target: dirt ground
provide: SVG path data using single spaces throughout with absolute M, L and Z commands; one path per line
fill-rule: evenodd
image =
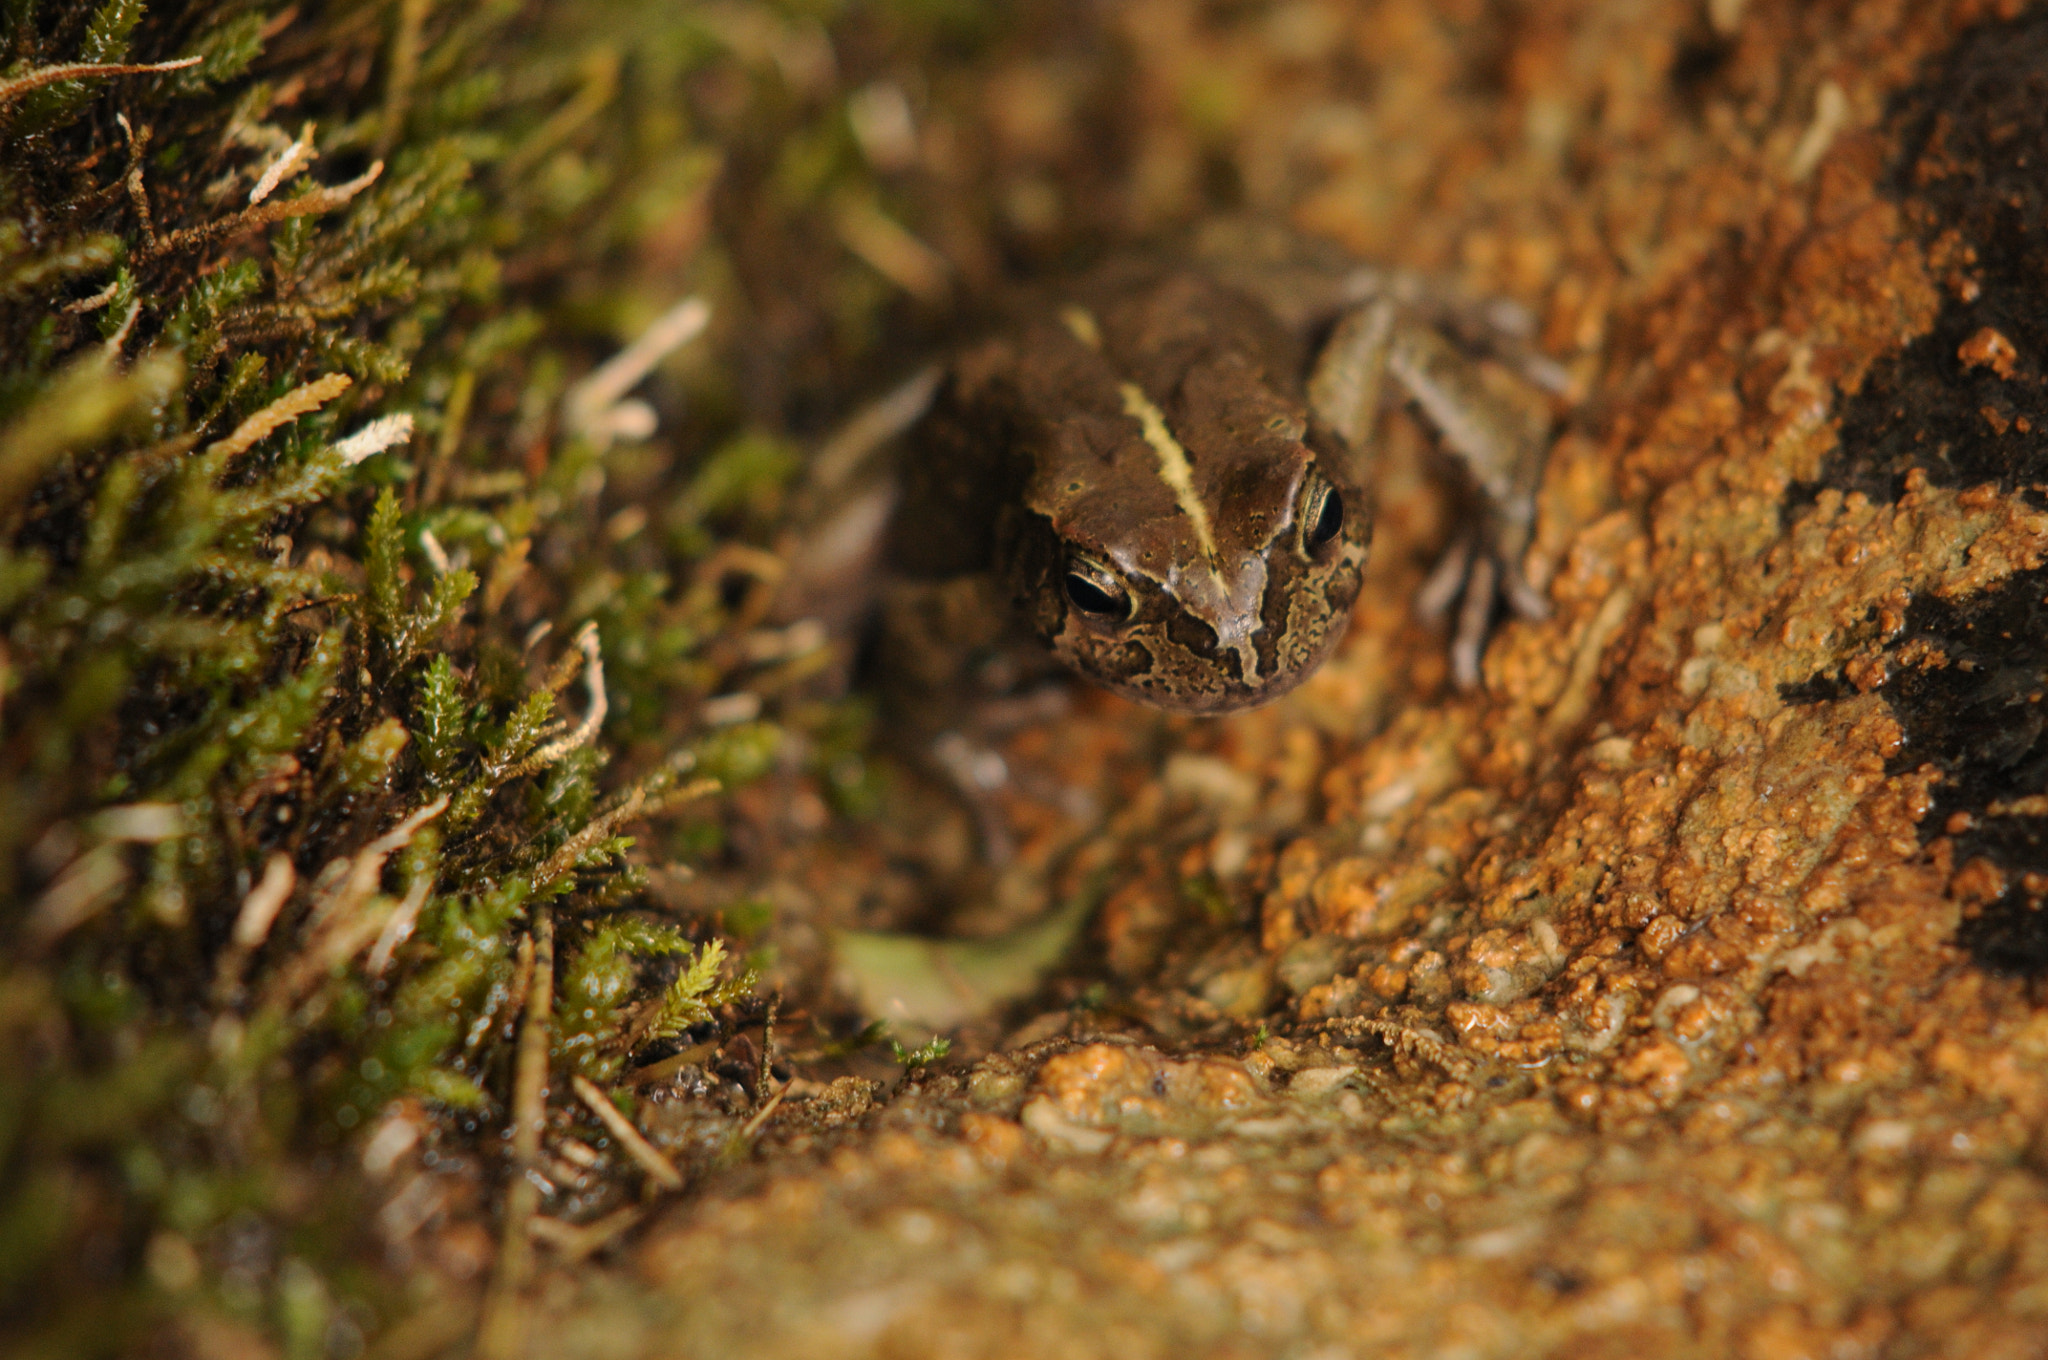
M 966 281 L 1041 264 L 1077 239 L 1144 239 L 1223 207 L 1281 216 L 1358 254 L 1522 301 L 1571 375 L 1531 564 L 1554 617 L 1501 629 L 1475 695 L 1448 685 L 1442 643 L 1407 607 L 1446 528 L 1418 426 L 1389 419 L 1380 525 L 1365 600 L 1340 656 L 1293 697 L 1224 721 L 1162 719 L 1100 695 L 1013 737 L 1007 754 L 1057 788 L 1015 797 L 1028 909 L 967 904 L 989 933 L 1084 892 L 1098 905 L 1055 1002 L 962 1029 L 954 1053 L 895 1084 L 810 1081 L 758 1126 L 751 1156 L 651 1211 L 643 1230 L 588 1261 L 551 1253 L 529 1317 L 529 1354 L 565 1356 L 1463 1356 L 2048 1356 L 2048 1017 L 2035 976 L 2048 968 L 2044 596 L 2048 591 L 2048 13 L 1982 1 L 1130 2 L 1053 10 L 989 71 L 874 67 L 919 97 L 931 241 Z M 871 852 L 817 840 L 763 870 L 764 891 L 813 927 L 899 925 L 845 868 Z M 968 194 L 1000 219 L 1000 252 L 943 208 Z

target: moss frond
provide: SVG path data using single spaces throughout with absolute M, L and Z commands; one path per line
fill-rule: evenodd
M 753 409 L 719 363 L 667 364 L 641 390 L 665 429 L 605 443 L 562 415 L 573 386 L 687 294 L 707 293 L 719 318 L 747 314 L 733 259 L 705 225 L 738 166 L 756 191 L 825 215 L 841 177 L 863 174 L 833 99 L 794 98 L 765 66 L 715 39 L 700 6 L 433 5 L 6 1 L 0 9 L 0 638 L 0 1347 L 123 1354 L 177 1313 L 239 1307 L 297 1354 L 331 1315 L 376 1332 L 403 1308 L 355 1267 L 372 1218 L 250 1283 L 215 1266 L 252 1220 L 279 1236 L 305 1227 L 304 1159 L 334 1156 L 402 1106 L 495 1178 L 542 913 L 562 933 L 550 1014 L 556 1065 L 602 1079 L 650 1045 L 737 1023 L 755 984 L 708 931 L 651 893 L 643 824 L 690 805 L 691 832 L 654 841 L 682 859 L 716 855 L 727 792 L 789 761 L 773 698 L 790 676 L 743 645 L 757 618 L 722 595 L 714 555 L 735 539 L 763 560 L 800 459 L 773 410 Z M 705 730 L 705 699 L 757 687 L 770 720 Z M 151 1281 L 150 1251 L 206 1262 L 188 1293 Z M 119 1259 L 97 1283 L 69 1269 L 88 1241 Z
M 711 1021 L 715 1008 L 740 1002 L 752 993 L 757 978 L 751 969 L 731 977 L 721 976 L 727 952 L 722 941 L 714 940 L 704 944 L 663 995 L 662 1004 L 647 1028 L 651 1039 L 672 1038 L 695 1026 Z

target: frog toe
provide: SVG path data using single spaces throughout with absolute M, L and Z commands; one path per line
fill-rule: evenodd
M 1467 532 L 1453 539 L 1414 597 L 1414 609 L 1418 618 L 1431 625 L 1442 621 L 1463 592 L 1471 573 L 1476 544 L 1473 536 Z
M 1479 688 L 1481 678 L 1481 660 L 1491 625 L 1500 572 L 1494 558 L 1478 554 L 1467 577 L 1450 649 L 1450 664 L 1453 681 L 1462 692 Z
M 1481 545 L 1476 534 L 1467 532 L 1454 539 L 1416 594 L 1413 606 L 1418 617 L 1432 625 L 1445 619 L 1456 605 L 1449 650 L 1452 679 L 1460 690 L 1477 689 L 1481 680 L 1481 659 L 1494 622 L 1497 604 L 1504 604 L 1515 617 L 1534 622 L 1550 617 L 1550 605 L 1543 592 L 1526 579 L 1518 564 Z

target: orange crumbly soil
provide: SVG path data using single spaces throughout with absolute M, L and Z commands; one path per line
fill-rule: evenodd
M 552 1282 L 540 1311 L 568 1354 L 1087 1356 L 2015 1356 L 2048 1355 L 2048 1017 L 2029 978 L 1967 949 L 1969 921 L 2039 895 L 2044 879 L 1958 839 L 1982 817 L 2040 815 L 2036 786 L 1929 825 L 1951 776 L 1913 745 L 1898 686 L 1947 660 L 1908 625 L 1915 608 L 1963 608 L 2048 563 L 2048 515 L 2024 478 L 1975 479 L 1901 465 L 1891 485 L 1841 475 L 1843 411 L 1938 314 L 1977 300 L 1985 244 L 1943 218 L 1929 184 L 1968 170 L 1967 105 L 1940 65 L 1971 23 L 2004 24 L 2040 54 L 2039 21 L 1991 3 L 1559 3 L 1509 8 L 1402 0 L 1236 7 L 1148 0 L 1119 7 L 1131 165 L 1119 211 L 1132 231 L 1177 218 L 1222 165 L 1245 201 L 1379 258 L 1526 301 L 1579 387 L 1548 471 L 1535 564 L 1555 615 L 1501 629 L 1476 695 L 1448 687 L 1440 640 L 1407 613 L 1447 512 L 1422 486 L 1423 438 L 1398 418 L 1386 430 L 1387 491 L 1366 599 L 1342 655 L 1287 701 L 1219 723 L 1157 719 L 1095 695 L 1009 751 L 1108 808 L 1095 822 L 1019 797 L 1013 820 L 1050 896 L 1100 885 L 1089 936 L 1095 992 L 977 1040 L 884 1098 L 793 1100 L 759 1132 L 766 1158 L 746 1176 L 663 1212 L 620 1264 Z M 988 85 L 1012 123 L 994 129 L 1055 167 L 1076 132 L 1062 65 L 1020 62 Z M 1945 351 L 1956 383 L 2038 383 L 2044 356 L 1988 323 Z M 1904 167 L 1897 93 L 1912 88 L 1940 128 Z M 2037 399 L 2022 393 L 1985 416 L 2001 438 Z M 782 892 L 824 902 L 825 860 Z

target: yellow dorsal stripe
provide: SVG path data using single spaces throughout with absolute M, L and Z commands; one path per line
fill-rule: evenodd
M 1162 478 L 1173 492 L 1178 504 L 1191 523 L 1200 546 L 1213 568 L 1219 556 L 1208 514 L 1193 486 L 1191 465 L 1185 450 L 1172 433 L 1162 412 L 1136 384 L 1124 381 L 1120 386 L 1125 413 L 1140 422 L 1142 435 L 1159 460 Z

